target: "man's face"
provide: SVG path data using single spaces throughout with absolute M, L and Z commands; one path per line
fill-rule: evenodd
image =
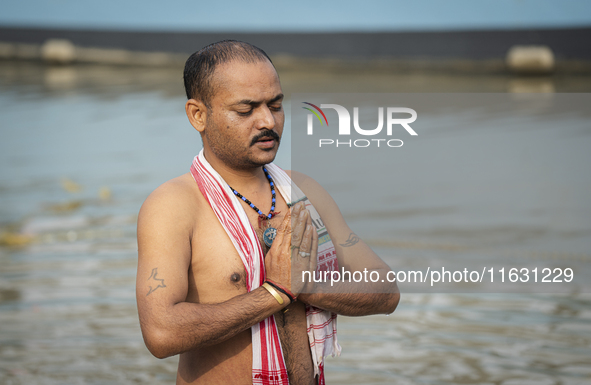
M 212 81 L 214 95 L 210 101 L 210 108 L 208 108 L 204 134 L 204 144 L 214 155 L 228 166 L 235 169 L 247 169 L 260 166 L 272 162 L 278 149 L 284 123 L 283 96 L 278 76 L 271 62 L 244 63 L 236 60 L 219 66 L 215 71 Z

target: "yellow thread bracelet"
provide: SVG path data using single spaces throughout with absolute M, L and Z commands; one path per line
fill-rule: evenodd
M 280 305 L 283 305 L 284 301 L 283 299 L 278 293 L 271 285 L 266 282 L 261 286 L 263 287 L 272 295 L 273 295 Z

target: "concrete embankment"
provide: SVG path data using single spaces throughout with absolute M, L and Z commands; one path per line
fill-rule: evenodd
M 369 66 L 393 70 L 402 69 L 442 70 L 492 73 L 509 71 L 528 74 L 545 74 L 555 72 L 591 73 L 591 49 L 588 43 L 591 39 L 591 28 L 485 31 L 439 32 L 401 32 L 283 33 L 239 33 L 149 32 L 13 28 L 0 28 L 0 59 L 11 60 L 41 60 L 51 63 L 67 64 L 72 63 L 98 63 L 122 65 L 161 66 L 182 65 L 190 53 L 212 42 L 224 39 L 236 39 L 250 42 L 266 50 L 278 66 L 296 66 L 304 63 L 326 67 L 337 66 Z
M 5 42 L 0 42 L 0 59 L 33 60 L 41 60 L 50 64 L 94 63 L 99 64 L 129 65 L 140 66 L 160 66 L 181 65 L 186 59 L 188 55 L 184 54 L 165 52 L 145 52 L 120 49 L 75 46 L 70 40 L 62 39 L 48 39 L 44 43 L 40 44 Z

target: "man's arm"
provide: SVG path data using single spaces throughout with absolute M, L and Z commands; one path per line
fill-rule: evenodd
M 160 187 L 148 197 L 141 209 L 138 219 L 138 269 L 136 287 L 136 295 L 141 328 L 146 345 L 152 354 L 159 358 L 163 358 L 201 347 L 216 344 L 228 339 L 277 312 L 289 303 L 289 298 L 279 292 L 284 301 L 283 306 L 263 287 L 254 290 L 218 304 L 199 304 L 186 302 L 189 282 L 188 272 L 191 259 L 191 242 L 200 240 L 191 239 L 194 220 L 187 207 L 193 197 L 178 184 L 169 182 Z M 278 282 L 289 284 L 278 270 L 289 264 L 291 251 L 289 247 L 290 231 L 290 217 L 286 214 L 286 219 L 278 231 L 279 241 L 267 255 L 268 262 L 274 265 L 267 267 L 267 272 Z
M 300 173 L 292 171 L 291 175 L 293 180 L 302 190 L 316 209 L 325 225 L 334 244 L 340 268 L 344 267 L 345 271 L 366 273 L 362 275 L 369 277 L 372 272 L 376 272 L 379 276 L 376 282 L 356 282 L 336 282 L 332 285 L 330 281 L 306 286 L 305 293 L 300 294 L 298 298 L 305 303 L 343 315 L 356 316 L 375 314 L 390 314 L 396 309 L 400 298 L 400 294 L 395 282 L 388 282 L 387 274 L 392 270 L 358 236 L 353 233 L 346 223 L 338 207 L 330 195 L 314 180 Z M 374 280 L 377 275 L 373 273 Z

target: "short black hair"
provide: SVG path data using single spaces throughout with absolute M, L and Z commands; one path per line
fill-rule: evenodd
M 184 71 L 184 79 L 185 91 L 188 99 L 194 99 L 201 100 L 205 105 L 209 107 L 209 103 L 213 95 L 212 77 L 217 66 L 230 61 L 237 60 L 247 63 L 255 63 L 267 60 L 272 64 L 272 62 L 268 55 L 261 49 L 251 44 L 245 42 L 234 40 L 223 40 L 211 44 L 192 54 L 186 61 Z

